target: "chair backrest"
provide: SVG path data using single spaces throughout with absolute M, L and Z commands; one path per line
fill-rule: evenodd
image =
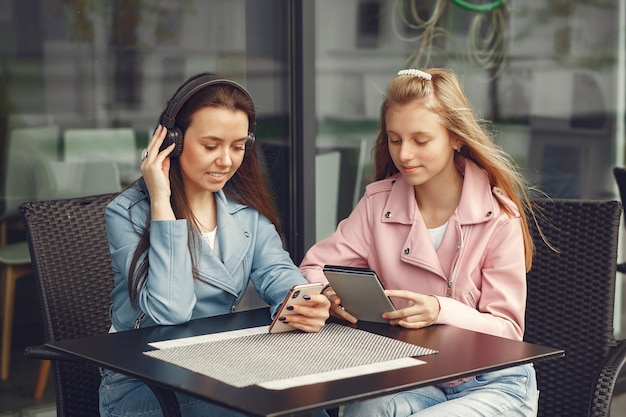
M 316 171 L 316 242 L 330 235 L 337 228 L 337 210 L 339 198 L 339 189 L 340 173 L 341 155 L 339 151 L 332 151 L 327 153 L 317 154 L 315 159 Z
M 111 161 L 117 164 L 122 179 L 125 183 L 129 183 L 138 178 L 140 174 L 137 167 L 138 157 L 135 134 L 133 128 L 90 128 L 80 129 L 76 128 L 66 129 L 63 133 L 63 160 L 70 162 L 83 161 Z
M 617 185 L 619 194 L 620 196 L 620 200 L 623 206 L 626 204 L 626 168 L 617 166 L 613 168 L 613 173 L 615 181 Z M 617 271 L 621 273 L 626 273 L 626 262 L 623 261 L 617 264 Z
M 566 352 L 565 357 L 535 364 L 540 392 L 539 403 L 539 416 L 553 417 L 558 416 L 589 416 L 593 405 L 591 400 L 600 368 L 610 348 L 615 345 L 613 323 L 618 235 L 622 208 L 619 201 L 564 200 L 560 199 L 537 199 L 536 203 L 540 226 L 547 239 L 559 252 L 554 251 L 545 244 L 531 221 L 531 230 L 536 247 L 536 252 L 531 271 L 527 275 L 528 291 L 527 300 L 525 341 L 561 348 Z
M 618 187 L 618 190 L 622 204 L 626 202 L 626 167 L 613 167 L 613 173 L 615 181 Z
M 84 196 L 117 192 L 121 191 L 121 181 L 118 166 L 113 161 L 86 161 L 82 162 L 50 161 L 41 164 L 36 168 L 37 199 L 52 199 L 71 198 Z
M 113 287 L 113 275 L 105 228 L 104 210 L 107 203 L 113 199 L 115 193 L 80 198 L 29 202 L 20 205 L 20 210 L 25 226 L 43 317 L 46 341 L 55 341 L 106 333 L 110 326 L 109 316 L 110 294 Z M 57 414 L 61 416 L 98 416 L 98 390 L 100 375 L 96 367 L 74 362 L 54 361 Z
M 54 125 L 47 126 L 16 128 L 10 130 L 7 147 L 0 174 L 0 188 L 1 192 L 0 199 L 0 219 L 19 218 L 18 206 L 23 202 L 35 199 L 36 193 L 35 169 L 37 165 L 47 161 L 59 160 L 58 148 L 60 131 L 58 126 Z

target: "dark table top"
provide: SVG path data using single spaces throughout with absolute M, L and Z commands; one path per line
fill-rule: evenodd
M 449 326 L 438 325 L 418 330 L 411 330 L 385 324 L 360 322 L 356 328 L 439 351 L 435 354 L 421 357 L 427 364 L 280 390 L 270 390 L 255 385 L 239 388 L 143 354 L 143 352 L 154 349 L 147 343 L 266 325 L 270 323 L 269 309 L 264 308 L 191 321 L 183 325 L 150 327 L 141 329 L 63 341 L 46 343 L 49 347 L 75 358 L 79 358 L 160 386 L 203 398 L 250 414 L 262 416 L 278 416 L 310 413 L 314 409 L 331 408 L 348 402 L 411 388 L 436 384 L 462 377 L 521 364 L 563 356 L 563 350 L 506 339 Z

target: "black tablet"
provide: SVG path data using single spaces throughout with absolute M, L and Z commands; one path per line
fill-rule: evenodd
M 396 310 L 388 296 L 384 293 L 384 289 L 375 271 L 368 268 L 351 267 L 347 266 L 325 265 L 323 271 L 326 277 L 341 300 L 342 306 L 351 314 L 359 320 L 374 322 L 389 322 L 381 317 L 382 313 Z

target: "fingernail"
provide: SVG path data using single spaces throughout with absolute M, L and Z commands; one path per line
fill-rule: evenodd
M 305 300 L 310 300 L 311 298 L 311 296 L 309 295 L 304 295 L 303 298 Z
M 290 311 L 294 309 L 294 307 L 290 305 L 291 306 L 286 307 L 286 309 Z
M 284 321 L 287 319 L 284 317 L 279 317 L 278 321 L 279 320 L 280 321 Z

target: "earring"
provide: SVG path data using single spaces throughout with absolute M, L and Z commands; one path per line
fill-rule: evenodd
M 455 148 L 455 151 L 458 153 L 460 153 L 461 149 L 461 147 L 457 148 Z

